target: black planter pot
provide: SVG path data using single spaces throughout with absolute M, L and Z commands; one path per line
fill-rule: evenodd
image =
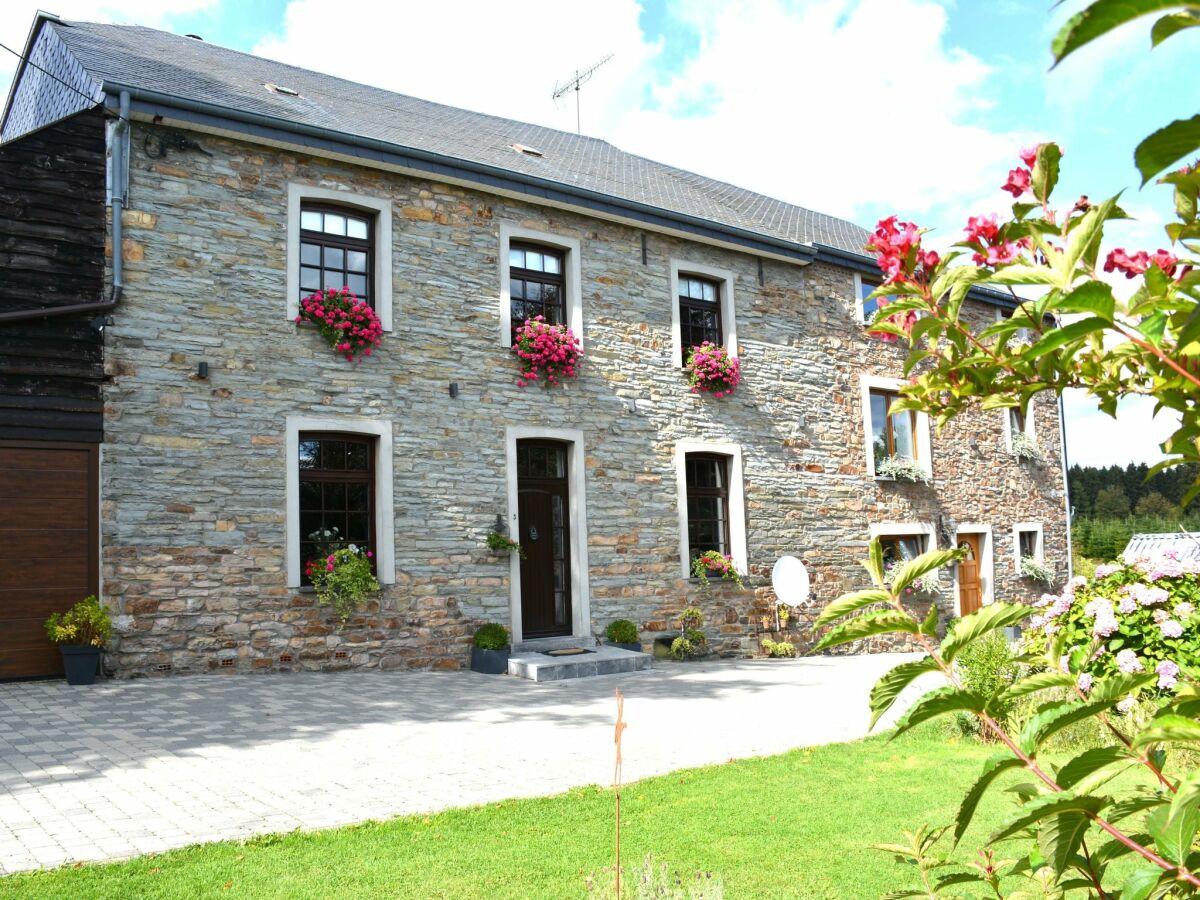
M 100 648 L 88 645 L 60 645 L 66 678 L 68 685 L 90 685 L 95 682 L 101 653 Z
M 631 642 L 627 643 L 608 641 L 606 645 L 634 652 L 642 652 L 642 645 L 638 642 Z
M 509 649 L 499 650 L 482 649 L 477 647 L 471 647 L 471 670 L 485 674 L 506 674 L 508 670 L 508 664 L 510 653 Z

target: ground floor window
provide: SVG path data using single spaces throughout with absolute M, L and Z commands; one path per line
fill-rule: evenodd
M 897 534 L 880 536 L 879 540 L 882 548 L 885 567 L 895 566 L 916 558 L 927 551 L 928 534 Z
M 300 554 L 303 584 L 311 584 L 308 563 L 337 549 L 351 545 L 373 551 L 376 541 L 374 532 L 375 514 L 375 437 L 350 434 L 303 432 L 299 438 L 297 461 L 299 477 Z
M 702 453 L 687 453 L 685 463 L 685 471 L 687 491 L 687 516 L 689 563 L 706 552 L 715 551 L 723 555 L 730 553 L 728 503 L 729 497 L 728 458 L 722 455 Z

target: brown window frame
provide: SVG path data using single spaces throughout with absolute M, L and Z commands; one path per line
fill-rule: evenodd
M 713 278 L 680 271 L 677 276 L 680 287 L 676 300 L 679 310 L 681 362 L 686 366 L 690 350 L 701 345 L 704 341 L 697 343 L 685 338 L 685 329 L 692 329 L 685 319 L 685 310 L 692 309 L 703 312 L 715 313 L 716 329 L 716 339 L 711 342 L 720 347 L 724 346 L 725 332 L 722 311 L 722 281 Z M 711 302 L 689 297 L 681 290 L 685 279 L 713 286 L 715 299 Z
M 375 276 L 377 215 L 373 212 L 354 207 L 324 202 L 311 202 L 302 200 L 300 206 L 300 222 L 305 212 L 351 216 L 368 221 L 367 239 L 329 234 L 323 231 L 315 231 L 301 227 L 299 231 L 299 270 L 297 274 L 298 284 L 302 284 L 303 268 L 319 268 L 321 287 L 316 290 L 325 291 L 325 272 L 338 270 L 327 269 L 324 263 L 325 247 L 347 251 L 365 252 L 367 256 L 365 273 L 351 273 L 344 264 L 340 271 L 347 277 L 344 285 L 348 286 L 349 274 L 366 274 L 366 297 L 356 294 L 360 300 L 365 299 L 369 306 L 376 309 L 376 281 Z M 303 263 L 303 244 L 313 244 L 321 247 L 321 265 L 317 267 Z M 300 296 L 306 298 L 317 291 L 300 287 Z
M 310 469 L 301 467 L 299 455 L 293 462 L 298 471 L 302 498 L 302 485 L 306 483 L 321 483 L 364 484 L 367 489 L 368 540 L 365 548 L 373 553 L 370 559 L 372 572 L 376 571 L 376 562 L 378 558 L 376 512 L 376 488 L 378 439 L 374 436 L 352 433 L 325 431 L 301 432 L 298 436 L 298 445 L 308 441 L 339 441 L 364 445 L 367 449 L 367 470 Z M 307 538 L 306 530 L 302 525 L 299 530 L 301 570 L 301 585 L 310 586 L 311 582 L 303 572 L 307 562 L 305 546 L 311 543 Z M 305 512 L 302 499 L 298 498 L 298 514 L 302 523 Z M 347 538 L 337 542 L 343 547 L 353 542 Z M 320 513 L 331 512 L 322 506 Z M 348 500 L 346 513 L 349 514 Z
M 896 391 L 880 388 L 869 388 L 868 404 L 872 397 L 880 396 L 885 399 L 884 425 L 887 444 L 887 456 L 896 456 L 896 446 L 893 419 L 893 414 L 889 412 L 892 402 L 900 399 L 900 394 Z M 916 410 L 908 410 L 912 437 L 912 462 L 920 461 Z M 874 432 L 875 424 L 872 418 L 872 427 L 871 442 L 874 449 Z
M 1038 557 L 1037 553 L 1038 535 L 1037 529 L 1018 529 L 1017 534 L 1017 544 L 1018 560 L 1029 558 L 1036 561 Z M 1025 540 L 1027 535 L 1031 544 L 1031 549 L 1029 553 L 1025 553 Z
M 685 509 L 687 517 L 689 570 L 692 561 L 708 550 L 715 550 L 726 555 L 732 555 L 729 496 L 730 457 L 722 454 L 698 452 L 685 453 L 684 463 L 686 492 Z M 693 548 L 700 545 L 692 539 L 693 518 L 690 511 L 691 498 L 716 497 L 722 501 L 723 515 L 721 521 L 721 529 L 724 548 L 718 547 L 700 548 L 698 552 L 693 552 Z M 696 486 L 691 483 L 689 462 L 694 460 L 707 460 L 716 462 L 720 476 L 721 487 Z M 710 518 L 702 521 L 712 521 Z
M 894 561 L 903 562 L 906 560 L 900 550 L 901 541 L 916 540 L 919 549 L 918 556 L 929 551 L 930 536 L 924 532 L 912 532 L 914 533 L 882 535 L 878 537 L 885 563 L 889 561 L 889 549 Z
M 530 251 L 554 257 L 559 261 L 559 273 L 550 273 L 514 266 L 507 260 L 510 290 L 510 325 L 514 335 L 523 326 L 525 321 L 534 317 L 527 314 L 517 315 L 514 306 L 516 302 L 526 305 L 525 299 L 513 300 L 511 286 L 514 280 L 529 281 L 557 287 L 559 299 L 556 321 L 550 324 L 569 325 L 569 310 L 566 293 L 567 289 L 566 280 L 567 249 L 525 241 L 511 241 L 508 248 L 510 255 L 513 250 Z M 545 317 L 545 305 L 543 301 L 541 314 Z

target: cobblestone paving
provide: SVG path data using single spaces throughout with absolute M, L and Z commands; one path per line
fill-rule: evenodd
M 686 767 L 860 737 L 868 730 L 867 694 L 876 677 L 908 656 L 894 655 L 659 665 L 649 672 L 546 684 L 460 672 L 381 672 L 178 678 L 104 682 L 88 689 L 51 681 L 0 685 L 0 873 L 81 861 L 120 858 L 190 844 L 278 831 L 321 828 L 376 818 L 555 792 L 611 779 L 614 687 L 626 694 L 625 773 L 627 781 Z

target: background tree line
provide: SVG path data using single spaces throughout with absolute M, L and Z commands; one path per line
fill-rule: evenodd
M 1113 465 L 1104 468 L 1074 465 L 1068 470 L 1068 485 L 1074 513 L 1072 538 L 1077 555 L 1088 558 L 1109 560 L 1118 557 L 1134 533 L 1177 532 L 1181 526 L 1191 531 L 1200 531 L 1200 503 L 1193 503 L 1186 511 L 1181 509 L 1181 500 L 1200 473 L 1200 468 L 1193 465 L 1178 466 L 1158 473 L 1148 479 L 1149 466 L 1131 463 L 1124 467 Z

